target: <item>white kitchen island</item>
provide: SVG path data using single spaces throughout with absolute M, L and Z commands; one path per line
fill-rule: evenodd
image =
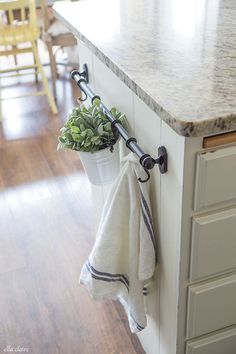
M 55 14 L 74 34 L 79 40 L 80 69 L 86 62 L 89 72 L 89 85 L 108 107 L 115 106 L 128 117 L 130 135 L 135 136 L 145 152 L 156 158 L 159 145 L 165 146 L 168 153 L 168 173 L 160 174 L 157 166 L 151 171 L 151 198 L 158 244 L 158 269 L 152 290 L 147 299 L 148 327 L 138 335 L 147 354 L 236 354 L 236 132 L 236 22 L 236 3 L 232 0 L 212 1 L 186 0 L 87 0 L 72 3 L 61 1 L 54 5 Z M 97 208 L 103 204 L 107 188 L 98 187 L 93 190 Z

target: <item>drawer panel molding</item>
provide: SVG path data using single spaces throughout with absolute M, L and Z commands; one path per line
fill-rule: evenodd
M 197 169 L 196 176 L 195 195 L 194 210 L 202 210 L 221 203 L 236 202 L 236 146 L 232 146 L 225 148 L 216 150 L 211 152 L 203 153 L 197 155 Z
M 192 338 L 218 330 L 222 328 L 236 324 L 236 274 L 199 285 L 194 285 L 189 287 L 188 311 L 187 326 L 187 338 Z
M 234 329 L 227 330 L 198 340 L 194 340 L 187 343 L 187 345 L 186 354 L 235 354 L 236 352 L 236 328 L 232 328 Z
M 195 217 L 193 220 L 192 235 L 191 256 L 190 281 L 195 281 L 203 278 L 233 270 L 236 266 L 236 208 L 230 209 L 200 217 Z

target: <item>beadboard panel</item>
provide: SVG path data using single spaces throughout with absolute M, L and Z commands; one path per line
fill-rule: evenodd
M 112 72 L 95 56 L 93 56 L 94 73 L 95 81 L 95 93 L 101 97 L 102 102 L 106 105 L 108 109 L 110 109 L 115 106 L 118 110 L 126 115 L 129 123 L 129 129 L 133 124 L 133 94 L 131 90 Z
M 134 112 L 134 123 L 132 131 L 142 149 L 153 157 L 156 158 L 158 154 L 158 146 L 160 145 L 161 125 L 160 118 L 142 101 L 135 95 L 133 96 Z M 153 284 L 151 294 L 147 297 L 146 302 L 148 325 L 145 330 L 140 332 L 138 336 L 146 352 L 152 354 L 158 354 L 159 344 L 159 279 L 157 273 Z M 159 237 L 160 211 L 160 173 L 157 164 L 150 172 L 150 198 L 152 207 L 154 224 L 157 241 Z
M 88 48 L 86 47 L 82 41 L 78 41 L 79 60 L 79 71 L 82 72 L 83 70 L 83 65 L 86 64 L 87 64 L 88 69 L 89 85 L 92 90 L 94 90 L 94 79 L 93 62 L 93 58 L 92 54 Z M 87 100 L 84 104 L 89 104 L 91 100 Z M 84 99 L 84 94 L 82 94 L 83 96 Z

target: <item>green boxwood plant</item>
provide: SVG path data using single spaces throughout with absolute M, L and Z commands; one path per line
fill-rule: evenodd
M 103 112 L 100 106 L 100 99 L 95 99 L 90 107 L 87 108 L 83 105 L 78 106 L 72 110 L 66 123 L 61 129 L 61 134 L 58 138 L 59 141 L 58 145 L 58 149 L 70 149 L 78 151 L 89 152 L 93 153 L 93 152 L 101 150 L 107 147 L 112 147 L 118 138 L 118 134 L 114 134 L 110 123 Z M 115 118 L 123 124 L 125 120 L 125 116 L 119 112 L 116 108 L 112 108 L 111 112 Z

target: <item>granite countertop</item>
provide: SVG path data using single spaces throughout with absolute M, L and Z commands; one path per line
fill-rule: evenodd
M 236 129 L 236 0 L 82 0 L 77 2 L 69 2 L 59 1 L 54 4 L 55 15 L 79 38 L 129 87 L 153 110 L 178 133 L 185 136 L 202 136 Z

